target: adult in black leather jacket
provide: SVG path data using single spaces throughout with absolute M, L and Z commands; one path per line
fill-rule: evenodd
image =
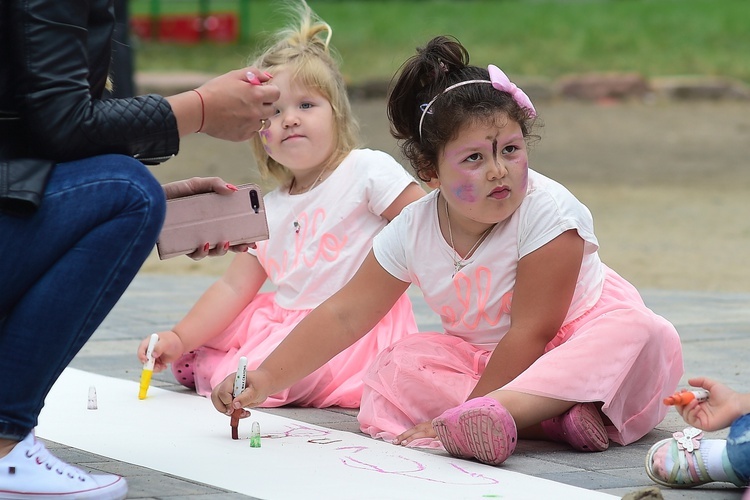
M 115 304 L 152 249 L 164 218 L 165 196 L 181 196 L 207 190 L 230 191 L 219 179 L 194 179 L 161 187 L 144 165 L 158 163 L 177 154 L 181 136 L 200 131 L 218 138 L 236 141 L 249 139 L 261 126 L 261 120 L 271 116 L 279 90 L 253 68 L 239 69 L 218 77 L 191 91 L 168 97 L 150 95 L 124 99 L 100 99 L 108 80 L 114 19 L 111 0 L 0 0 L 0 354 L 0 491 L 27 495 L 55 494 L 62 499 L 71 489 L 99 491 L 100 497 L 124 498 L 128 488 L 118 476 L 85 474 L 50 455 L 32 434 L 49 388 Z M 207 255 L 200 249 L 192 257 Z
M 44 0 L 3 0 L 0 4 L 0 160 L 0 200 L 12 200 L 13 189 L 5 183 L 19 176 L 7 164 L 9 159 L 34 158 L 56 161 L 68 161 L 101 154 L 116 153 L 132 156 L 148 164 L 164 161 L 178 152 L 180 136 L 197 131 L 203 121 L 202 132 L 221 138 L 236 141 L 248 139 L 259 128 L 261 119 L 270 115 L 279 91 L 271 86 L 248 85 L 245 69 L 229 73 L 202 86 L 198 93 L 190 92 L 167 98 L 151 95 L 125 99 L 100 100 L 107 81 L 114 22 L 110 0 L 73 1 L 59 2 Z M 201 99 L 205 105 L 205 115 L 201 114 Z

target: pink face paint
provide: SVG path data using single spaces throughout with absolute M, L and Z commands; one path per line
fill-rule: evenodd
M 467 155 L 478 150 L 483 147 L 484 147 L 485 143 L 479 141 L 474 143 L 465 143 L 458 147 L 451 150 L 446 150 L 444 154 L 445 159 L 452 164 L 459 163 L 464 160 Z
M 476 197 L 474 185 L 469 183 L 465 183 L 459 185 L 451 190 L 456 198 L 462 201 L 471 203 L 476 201 Z
M 528 183 L 528 163 L 526 162 L 523 166 L 521 183 L 520 187 L 523 192 L 527 191 Z
M 271 149 L 268 144 L 271 134 L 269 129 L 265 129 L 258 132 L 263 146 L 266 153 L 270 155 L 271 155 Z

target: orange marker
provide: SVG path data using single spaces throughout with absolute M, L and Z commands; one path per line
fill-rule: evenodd
M 679 406 L 687 405 L 691 401 L 695 399 L 701 402 L 707 400 L 709 396 L 709 392 L 704 389 L 697 389 L 695 390 L 683 391 L 675 393 L 675 394 L 663 400 L 664 405 L 681 405 Z

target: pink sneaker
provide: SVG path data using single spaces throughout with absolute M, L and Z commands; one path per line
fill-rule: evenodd
M 609 445 L 608 435 L 599 411 L 593 403 L 580 403 L 571 407 L 568 411 L 557 417 L 541 422 L 542 428 L 549 438 L 554 441 L 567 443 L 576 450 L 588 452 L 597 452 L 606 450 Z
M 469 403 L 479 402 L 476 398 L 469 401 L 458 406 L 447 410 L 432 421 L 433 427 L 437 434 L 440 441 L 443 445 L 448 453 L 455 457 L 467 459 L 473 458 L 473 454 L 463 434 L 460 429 L 459 418 L 461 414 Z
M 48 499 L 63 500 L 120 500 L 126 498 L 128 489 L 125 478 L 109 474 L 89 474 L 58 459 L 49 452 L 41 441 L 36 440 L 32 432 L 25 439 L 17 444 L 7 456 L 0 458 L 0 498 L 16 500 Z
M 474 458 L 481 462 L 492 465 L 498 465 L 504 462 L 515 450 L 517 439 L 517 433 L 514 420 L 507 410 L 497 401 L 488 397 L 483 397 L 470 400 L 454 408 L 448 410 L 440 416 L 433 420 L 433 426 L 442 444 L 451 455 L 461 458 Z
M 196 354 L 195 351 L 190 351 L 179 358 L 171 364 L 172 373 L 177 381 L 182 385 L 188 388 L 195 390 L 196 388 L 193 366 Z

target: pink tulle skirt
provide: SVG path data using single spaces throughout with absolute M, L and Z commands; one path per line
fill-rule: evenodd
M 379 352 L 394 343 L 417 331 L 411 302 L 405 293 L 396 303 L 388 314 L 363 338 L 333 358 L 322 367 L 289 388 L 268 398 L 260 407 L 275 407 L 292 404 L 299 406 L 322 408 L 332 406 L 351 408 L 359 407 L 362 395 L 364 374 Z M 196 389 L 199 394 L 208 396 L 213 388 L 237 369 L 238 360 L 242 356 L 248 357 L 248 370 L 257 368 L 303 318 L 307 316 L 310 310 L 288 310 L 277 305 L 272 292 L 258 295 L 221 335 L 197 350 L 194 366 Z
M 545 354 L 503 389 L 569 401 L 585 402 L 602 401 L 602 409 L 615 427 L 608 427 L 610 439 L 624 445 L 638 440 L 655 427 L 664 417 L 668 409 L 661 400 L 674 392 L 683 373 L 682 349 L 679 337 L 672 324 L 646 307 L 636 289 L 613 271 L 608 269 L 602 295 L 597 304 L 585 314 L 563 327 L 548 345 Z M 440 333 L 421 333 L 407 338 L 391 346 L 381 353 L 365 375 L 365 388 L 358 418 L 363 432 L 388 441 L 417 424 L 432 420 L 446 410 L 464 402 L 473 389 L 487 365 L 491 352 L 476 347 L 456 337 Z M 437 440 L 419 439 L 410 444 L 419 447 L 441 447 Z

